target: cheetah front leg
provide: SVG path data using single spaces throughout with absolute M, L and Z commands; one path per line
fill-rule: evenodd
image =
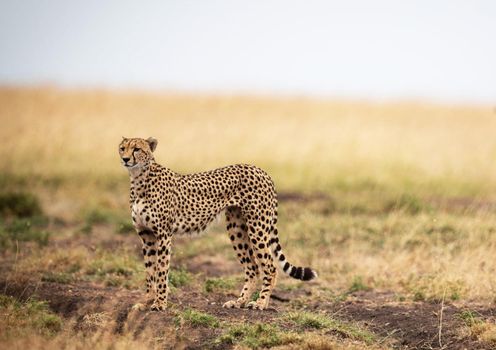
M 155 298 L 151 308 L 152 311 L 157 311 L 164 310 L 166 307 L 169 288 L 168 285 L 168 278 L 171 255 L 171 250 L 172 236 L 168 234 L 162 233 L 158 235 L 158 249 L 156 253 L 156 266 L 154 278 L 156 290 Z
M 247 231 L 247 227 L 241 215 L 239 208 L 227 208 L 226 213 L 227 229 L 234 249 L 240 262 L 244 269 L 245 273 L 245 283 L 238 299 L 229 301 L 223 304 L 223 308 L 239 308 L 244 307 L 249 301 L 253 293 L 256 289 L 259 275 L 259 271 L 253 254 L 253 250 L 251 249 Z
M 153 232 L 148 230 L 138 231 L 138 234 L 142 241 L 142 250 L 144 259 L 144 263 L 146 272 L 146 297 L 144 303 L 138 303 L 133 306 L 134 309 L 143 310 L 148 306 L 151 305 L 155 298 L 156 289 L 155 284 L 156 254 L 157 249 L 156 238 Z

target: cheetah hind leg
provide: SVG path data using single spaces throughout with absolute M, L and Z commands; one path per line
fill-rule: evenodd
M 250 229 L 250 238 L 254 244 L 251 245 L 253 252 L 256 256 L 257 260 L 260 265 L 260 274 L 262 278 L 262 288 L 258 298 L 256 301 L 252 301 L 247 304 L 247 307 L 252 309 L 263 310 L 268 307 L 271 294 L 276 284 L 277 270 L 269 246 L 269 232 L 265 232 L 260 227 L 260 226 L 264 227 L 253 220 L 246 223 Z
M 247 307 L 247 305 L 252 295 L 256 289 L 256 284 L 252 282 L 253 283 L 249 284 L 251 282 L 246 282 L 238 299 L 234 300 L 230 300 L 224 303 L 223 306 L 225 308 L 242 308 Z
M 154 300 L 148 296 L 147 295 L 146 299 L 133 305 L 132 308 L 132 310 L 145 311 L 149 310 Z
M 277 277 L 277 271 L 274 265 L 271 268 L 271 275 L 272 279 L 269 286 L 269 291 L 264 294 L 263 295 L 264 289 L 260 294 L 258 299 L 254 301 L 251 301 L 245 306 L 250 309 L 261 310 L 268 308 L 271 292 L 275 286 Z
M 239 208 L 231 207 L 226 210 L 227 229 L 234 249 L 241 264 L 244 268 L 245 274 L 245 283 L 239 296 L 237 299 L 228 301 L 222 305 L 225 308 L 244 308 L 249 301 L 252 295 L 256 289 L 259 276 L 258 266 L 253 255 L 253 250 L 251 249 L 247 231 L 247 227 L 242 217 Z
M 244 285 L 239 297 L 238 298 L 234 300 L 230 300 L 223 304 L 224 309 L 225 308 L 242 308 L 247 307 L 248 304 L 251 298 L 257 287 L 256 280 L 252 279 L 247 279 L 249 280 L 245 280 L 245 285 Z M 254 265 L 255 267 L 256 269 L 256 265 Z

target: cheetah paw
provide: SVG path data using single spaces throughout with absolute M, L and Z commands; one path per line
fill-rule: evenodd
M 162 311 L 166 309 L 166 303 L 160 303 L 162 304 L 156 303 L 154 302 L 151 307 L 151 311 Z
M 137 303 L 133 305 L 131 309 L 134 310 L 138 311 L 142 311 L 146 310 L 146 304 L 141 303 Z
M 267 308 L 267 304 L 266 306 L 265 303 L 260 303 L 256 301 L 252 301 L 248 303 L 246 307 L 250 309 L 259 310 L 263 310 Z
M 240 308 L 244 306 L 245 305 L 238 300 L 230 300 L 223 304 L 223 308 Z

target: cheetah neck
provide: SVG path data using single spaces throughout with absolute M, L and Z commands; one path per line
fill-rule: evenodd
M 155 172 L 159 171 L 162 176 L 167 176 L 169 179 L 173 177 L 175 173 L 169 169 L 161 166 L 154 162 L 151 162 L 147 164 L 137 168 L 129 168 L 130 182 L 130 188 L 131 202 L 138 198 L 145 198 L 147 190 L 147 184 L 150 176 L 156 176 Z
M 130 168 L 128 169 L 130 177 L 131 182 L 136 179 L 141 178 L 147 177 L 149 173 L 150 169 L 150 164 L 147 164 L 145 165 L 133 168 Z
M 134 168 L 129 169 L 131 202 L 135 199 L 139 197 L 143 197 L 145 194 L 145 188 L 144 184 L 146 184 L 146 180 L 149 175 L 150 171 L 150 164 L 147 164 L 140 167 Z

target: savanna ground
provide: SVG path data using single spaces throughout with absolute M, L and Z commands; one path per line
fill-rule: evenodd
M 496 349 L 496 113 L 492 106 L 467 107 L 409 103 L 376 103 L 280 98 L 193 96 L 120 92 L 1 88 L 0 93 L 0 216 L 0 348 L 128 349 L 173 348 L 388 349 Z M 144 296 L 144 274 L 139 240 L 131 228 L 128 210 L 128 177 L 118 160 L 117 149 L 121 136 L 155 136 L 159 141 L 155 159 L 178 172 L 197 172 L 233 163 L 252 163 L 269 171 L 280 193 L 280 237 L 290 262 L 314 267 L 320 274 L 316 282 L 302 283 L 281 275 L 268 311 L 221 309 L 222 303 L 236 296 L 242 284 L 242 274 L 222 222 L 200 237 L 177 237 L 174 241 L 169 309 L 164 313 L 135 311 L 132 306 Z

